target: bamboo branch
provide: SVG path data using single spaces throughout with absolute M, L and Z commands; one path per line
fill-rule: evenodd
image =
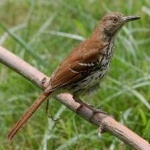
M 78 111 L 78 115 L 79 115 L 83 118 L 88 121 L 94 125 L 100 127 L 100 128 L 102 131 L 106 131 L 114 135 L 121 140 L 132 147 L 133 148 L 137 150 L 150 150 L 150 145 L 147 141 L 143 139 L 135 133 L 111 117 L 105 114 L 101 113 L 97 113 L 93 116 L 92 110 L 91 110 L 85 106 L 82 106 Z M 2 47 L 0 47 L 0 62 L 17 72 L 26 78 L 31 81 L 40 88 L 43 89 L 46 87 L 49 79 L 49 77 L 48 77 L 39 71 L 35 68 L 16 56 L 4 48 Z M 71 110 L 75 112 L 79 108 L 80 104 L 74 101 L 74 100 L 70 94 L 67 93 L 63 94 L 57 95 L 56 99 L 60 102 L 66 106 Z M 92 115 L 92 119 L 91 117 Z

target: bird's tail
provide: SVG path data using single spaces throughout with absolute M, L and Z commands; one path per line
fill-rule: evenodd
M 11 130 L 7 136 L 7 139 L 10 140 L 14 137 L 14 136 L 19 130 L 28 120 L 39 107 L 46 99 L 47 97 L 53 93 L 53 91 L 52 91 L 48 93 L 44 93 L 44 91 L 35 101 L 30 107 L 23 115 L 14 126 Z

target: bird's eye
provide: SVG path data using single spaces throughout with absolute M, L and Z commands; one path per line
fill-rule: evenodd
M 112 21 L 115 23 L 119 20 L 115 17 L 111 19 L 113 20 Z

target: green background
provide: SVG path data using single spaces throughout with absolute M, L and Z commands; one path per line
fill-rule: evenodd
M 111 11 L 120 12 L 126 15 L 137 15 L 141 16 L 141 20 L 130 23 L 125 26 L 117 36 L 114 56 L 109 73 L 101 84 L 101 88 L 91 96 L 84 96 L 84 100 L 88 99 L 88 103 L 102 109 L 115 117 L 119 121 L 147 140 L 150 141 L 150 69 L 150 0 L 144 0 L 137 1 L 131 0 L 104 0 L 34 0 L 0 0 L 0 44 L 44 73 L 49 76 L 57 66 L 72 49 L 84 39 L 90 36 L 95 26 L 103 15 Z M 50 104 L 50 113 L 55 119 L 60 118 L 56 123 L 46 116 L 45 109 L 46 104 L 42 105 L 26 125 L 15 137 L 10 143 L 6 142 L 6 135 L 16 121 L 20 118 L 23 113 L 34 101 L 41 91 L 34 85 L 7 67 L 0 64 L 0 145 L 0 149 L 5 150 L 108 150 L 130 150 L 131 148 L 127 146 L 110 134 L 106 133 L 99 137 L 97 130 L 94 126 L 84 120 L 53 99 Z

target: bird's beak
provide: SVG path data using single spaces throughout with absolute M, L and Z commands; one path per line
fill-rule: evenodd
M 124 17 L 123 18 L 124 22 L 132 21 L 140 19 L 140 17 L 138 16 L 126 16 Z

